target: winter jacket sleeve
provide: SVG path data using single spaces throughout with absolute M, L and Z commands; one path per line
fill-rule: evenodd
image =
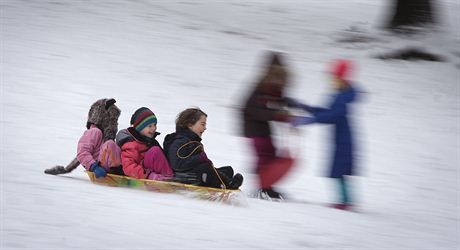
M 97 161 L 93 156 L 96 152 L 95 151 L 99 149 L 99 147 L 102 142 L 102 137 L 103 135 L 101 130 L 97 128 L 92 128 L 85 131 L 82 136 L 79 140 L 77 148 L 77 158 L 80 163 L 84 166 L 87 171 L 93 163 Z
M 246 116 L 251 118 L 252 120 L 259 121 L 286 121 L 288 117 L 288 112 L 275 107 L 273 106 L 280 106 L 280 103 L 275 101 L 271 101 L 267 98 L 266 98 L 257 94 L 250 98 L 246 106 L 244 111 Z
M 140 179 L 145 179 L 146 175 L 142 164 L 142 157 L 140 153 L 136 147 L 135 142 L 127 142 L 122 146 L 121 151 L 121 157 L 123 169 L 124 173 L 129 176 Z
M 331 124 L 336 123 L 339 118 L 345 116 L 346 114 L 346 103 L 341 100 L 340 96 L 337 96 L 332 103 L 329 108 L 311 107 L 310 108 L 316 122 L 321 123 Z

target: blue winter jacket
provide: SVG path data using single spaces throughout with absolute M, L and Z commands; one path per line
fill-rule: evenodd
M 309 110 L 313 115 L 317 123 L 331 124 L 334 125 L 334 137 L 333 141 L 334 147 L 334 155 L 331 166 L 329 176 L 333 178 L 339 178 L 345 175 L 354 175 L 354 158 L 353 154 L 354 150 L 354 146 L 352 132 L 347 116 L 348 112 L 348 104 L 354 101 L 357 93 L 353 87 L 349 86 L 349 87 L 337 91 L 333 96 L 332 101 L 328 108 L 310 107 Z

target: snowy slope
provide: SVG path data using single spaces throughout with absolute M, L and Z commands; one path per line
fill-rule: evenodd
M 0 176 L 1 180 L 0 249 L 338 249 L 459 249 L 459 241 L 460 69 L 460 4 L 453 0 L 438 1 L 443 15 L 441 27 L 429 34 L 406 37 L 393 36 L 377 29 L 384 18 L 387 1 L 350 0 L 345 4 L 338 0 L 320 1 L 117 1 L 113 0 L 89 1 L 6 1 L 1 2 L 1 107 Z M 119 128 L 127 128 L 132 111 L 142 106 L 150 107 L 159 118 L 160 143 L 174 128 L 174 119 L 181 110 L 191 106 L 200 106 L 209 116 L 204 141 L 208 155 L 217 165 L 230 165 L 245 175 L 244 192 L 249 195 L 254 189 L 251 151 L 244 138 L 240 137 L 238 106 L 257 76 L 263 53 L 267 48 L 287 52 L 293 75 L 290 95 L 314 104 L 324 104 L 329 89 L 325 69 L 327 62 L 336 57 L 352 58 L 358 65 L 356 78 L 365 93 L 354 114 L 360 151 L 361 176 L 354 178 L 359 213 L 337 211 L 323 206 L 335 198 L 331 180 L 324 177 L 328 160 L 329 128 L 322 126 L 302 127 L 300 138 L 284 137 L 278 141 L 283 145 L 290 143 L 301 149 L 296 170 L 278 186 L 297 202 L 277 204 L 251 199 L 246 207 L 234 207 L 194 200 L 182 196 L 100 186 L 89 183 L 81 167 L 65 177 L 43 175 L 44 168 L 59 164 L 66 164 L 75 156 L 77 139 L 83 133 L 88 107 L 99 98 L 114 97 L 122 111 Z M 447 57 L 446 63 L 425 62 L 385 61 L 374 59 L 375 55 L 410 45 L 422 47 Z M 367 42 L 343 43 L 349 37 L 363 37 Z M 287 128 L 280 126 L 277 132 L 284 136 Z

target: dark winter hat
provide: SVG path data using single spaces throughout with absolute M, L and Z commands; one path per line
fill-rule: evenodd
M 132 114 L 131 121 L 130 121 L 133 127 L 139 132 L 146 127 L 152 123 L 157 124 L 157 119 L 154 113 L 149 109 L 145 107 L 140 107 L 142 108 L 137 109 L 133 115 Z
M 348 76 L 349 77 L 352 66 L 352 65 L 351 61 L 343 59 L 339 59 L 331 63 L 331 71 L 330 69 L 331 74 L 339 79 L 343 80 L 347 80 Z

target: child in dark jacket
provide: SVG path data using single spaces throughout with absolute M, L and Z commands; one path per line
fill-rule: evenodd
M 338 60 L 333 63 L 330 73 L 333 79 L 334 87 L 336 91 L 333 96 L 331 103 L 328 108 L 314 107 L 299 103 L 293 105 L 303 109 L 311 113 L 312 117 L 297 117 L 292 120 L 294 126 L 304 125 L 312 123 L 320 123 L 334 125 L 334 145 L 333 156 L 330 169 L 329 177 L 334 178 L 337 182 L 340 198 L 340 202 L 332 205 L 332 207 L 347 210 L 352 208 L 352 200 L 349 193 L 349 182 L 346 176 L 350 176 L 355 174 L 354 151 L 353 134 L 350 126 L 348 117 L 349 109 L 348 105 L 355 100 L 357 92 L 348 79 L 351 65 L 350 61 L 344 60 Z
M 215 168 L 205 153 L 201 138 L 206 129 L 207 115 L 199 109 L 191 108 L 181 112 L 176 120 L 176 132 L 166 136 L 164 142 L 164 150 L 171 166 L 177 176 L 184 174 L 193 175 L 198 181 L 198 185 L 217 188 L 239 189 L 243 181 L 243 176 L 238 173 L 234 175 L 233 167 L 227 166 L 219 168 Z
M 116 141 L 121 148 L 121 158 L 123 169 L 126 175 L 139 179 L 166 180 L 173 177 L 173 172 L 158 142 L 155 137 L 161 133 L 156 132 L 157 126 L 157 118 L 151 110 L 145 107 L 142 107 L 135 111 L 131 118 L 131 127 L 121 130 L 117 135 Z
M 268 54 L 266 68 L 247 99 L 242 110 L 244 134 L 251 142 L 257 161 L 255 169 L 259 179 L 259 189 L 257 193 L 257 198 L 268 200 L 280 200 L 284 199 L 282 195 L 274 189 L 273 185 L 286 175 L 292 167 L 294 162 L 293 158 L 280 156 L 272 137 L 272 122 L 290 122 L 290 115 L 286 109 L 287 105 L 284 99 L 284 91 L 288 83 L 288 72 L 286 67 L 282 61 L 282 54 L 274 52 Z

